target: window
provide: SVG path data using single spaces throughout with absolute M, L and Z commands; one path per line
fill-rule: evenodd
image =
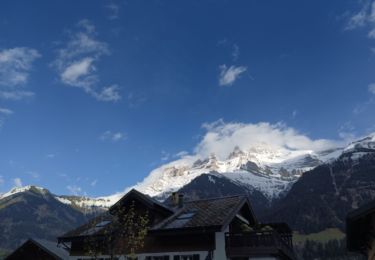
M 195 254 L 191 255 L 175 255 L 173 260 L 200 260 L 200 255 L 198 254 Z
M 163 256 L 148 256 L 144 259 L 149 260 L 169 260 L 169 256 L 167 255 Z
M 188 213 L 184 213 L 178 216 L 177 219 L 181 220 L 184 219 L 189 219 L 193 217 L 195 213 L 196 212 L 186 212 Z

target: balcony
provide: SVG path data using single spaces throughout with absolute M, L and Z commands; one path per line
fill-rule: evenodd
M 252 232 L 230 233 L 225 234 L 226 249 L 226 253 L 228 258 L 239 258 L 269 256 L 277 257 L 278 259 L 293 260 L 295 259 L 292 242 L 292 236 L 289 234 L 280 234 L 275 231 L 262 231 L 258 232 Z

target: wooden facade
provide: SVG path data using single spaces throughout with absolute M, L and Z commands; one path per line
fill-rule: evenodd
M 117 203 L 109 210 L 110 214 L 97 219 L 70 232 L 59 238 L 59 242 L 69 248 L 71 256 L 79 257 L 88 256 L 87 247 L 87 241 L 96 241 L 96 249 L 99 256 L 120 255 L 128 253 L 125 248 L 117 245 L 126 245 L 125 238 L 117 239 L 110 246 L 105 237 L 111 234 L 114 238 L 118 229 L 113 218 L 133 203 L 137 215 L 142 216 L 146 214 L 150 217 L 148 232 L 142 248 L 136 252 L 139 260 L 172 259 L 201 259 L 213 259 L 218 260 L 239 259 L 268 257 L 272 259 L 294 259 L 291 230 L 284 224 L 268 224 L 267 228 L 272 231 L 245 232 L 241 229 L 243 225 L 253 228 L 263 229 L 256 219 L 248 199 L 242 196 L 236 196 L 193 201 L 188 201 L 184 203 L 179 202 L 174 208 L 167 207 L 138 192 L 133 190 Z M 95 223 L 107 223 L 103 227 Z

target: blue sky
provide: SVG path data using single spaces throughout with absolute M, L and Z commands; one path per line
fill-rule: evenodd
M 344 0 L 329 1 L 271 0 L 230 1 L 222 0 L 193 1 L 139 0 L 47 1 L 5 0 L 0 5 L 0 192 L 4 192 L 14 186 L 32 184 L 43 186 L 58 194 L 86 194 L 92 196 L 111 194 L 142 180 L 153 168 L 178 157 L 179 152 L 192 153 L 210 130 L 202 125 L 213 122 L 251 124 L 263 122 L 291 129 L 313 140 L 321 139 L 346 141 L 375 131 L 375 5 L 370 1 Z

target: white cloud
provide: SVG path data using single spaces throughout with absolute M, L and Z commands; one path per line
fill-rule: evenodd
M 5 49 L 0 51 L 0 85 L 8 87 L 12 87 L 23 84 L 27 83 L 30 71 L 31 71 L 33 61 L 41 56 L 37 50 L 25 47 L 15 47 L 17 48 Z
M 375 95 L 375 83 L 373 83 L 369 85 L 368 88 L 368 89 L 370 93 Z
M 50 153 L 52 154 L 48 154 L 47 153 L 46 158 L 52 159 L 56 157 L 56 154 Z
M 121 132 L 114 132 L 107 130 L 109 131 L 104 132 L 100 137 L 101 140 L 105 141 L 109 141 L 116 142 L 126 140 L 127 137 L 125 133 Z
M 195 147 L 195 154 L 204 159 L 214 152 L 220 159 L 225 159 L 234 149 L 237 145 L 241 149 L 245 150 L 258 145 L 265 144 L 273 148 L 283 150 L 283 149 L 320 151 L 338 146 L 338 142 L 325 139 L 320 139 L 314 140 L 303 134 L 301 134 L 296 130 L 281 123 L 273 124 L 263 122 L 255 124 L 235 123 L 226 123 L 221 120 L 215 122 L 202 125 L 207 131 L 200 143 Z
M 73 62 L 64 69 L 61 74 L 61 79 L 65 84 L 73 86 L 85 88 L 84 89 L 89 92 L 91 91 L 91 86 L 96 83 L 98 77 L 92 73 L 97 69 L 93 66 L 94 59 L 91 57 L 86 57 L 79 60 Z
M 29 75 L 33 67 L 33 62 L 41 56 L 37 50 L 25 47 L 18 47 L 14 48 L 0 50 L 0 99 L 13 100 L 19 100 L 30 97 L 34 96 L 34 93 L 29 91 L 19 90 L 19 86 L 20 87 L 24 85 L 28 82 Z
M 29 171 L 26 173 L 32 177 L 32 178 L 36 179 L 40 177 L 39 173 L 35 171 Z
M 120 6 L 119 5 L 114 3 L 114 2 L 109 3 L 111 4 L 106 5 L 106 7 L 110 12 L 110 16 L 109 14 L 108 19 L 113 20 L 118 19 L 119 17 Z
M 0 128 L 2 127 L 7 116 L 9 116 L 13 114 L 14 112 L 12 110 L 5 108 L 1 108 L 0 106 Z
M 100 60 L 102 56 L 110 54 L 107 43 L 98 40 L 95 27 L 89 20 L 81 20 L 77 25 L 78 30 L 74 33 L 70 33 L 70 38 L 63 48 L 59 49 L 57 57 L 53 64 L 59 74 L 61 82 L 66 85 L 80 88 L 100 101 L 117 101 L 121 99 L 118 86 L 114 85 L 100 89 L 97 86 L 99 82 L 98 70 L 96 65 Z
M 296 117 L 298 114 L 298 110 L 294 110 L 292 113 L 292 117 L 295 118 L 296 118 Z
M 82 188 L 78 186 L 74 185 L 69 185 L 66 187 L 68 191 L 72 194 L 77 196 L 82 193 Z
M 240 76 L 243 73 L 247 70 L 247 67 L 242 66 L 238 66 L 238 67 L 232 65 L 229 68 L 224 64 L 219 67 L 220 70 L 219 83 L 220 86 L 229 86 L 233 84 Z
M 345 29 L 348 30 L 352 30 L 363 27 L 367 27 L 369 29 L 368 36 L 370 38 L 375 39 L 375 1 L 370 0 L 372 1 L 362 1 L 362 6 L 360 11 L 356 13 L 351 16 Z
M 20 178 L 17 178 L 13 179 L 13 182 L 16 187 L 22 187 L 23 186 L 22 181 Z
M 355 132 L 355 128 L 351 121 L 348 121 L 346 122 L 340 126 L 338 133 L 340 138 L 342 138 L 346 143 L 350 143 L 351 142 L 357 138 L 357 136 Z
M 5 108 L 1 108 L 0 106 L 0 116 L 1 114 L 4 115 L 9 115 L 13 114 L 13 111 L 9 109 Z
M 89 184 L 93 187 L 97 186 L 96 185 L 98 180 L 96 179 L 94 180 Z
M 161 152 L 162 158 L 161 156 L 161 161 L 166 161 L 170 159 L 171 155 L 167 152 L 163 150 Z
M 114 102 L 118 101 L 122 98 L 119 91 L 120 88 L 116 85 L 110 85 L 112 86 L 104 87 L 100 93 L 96 93 L 96 97 L 98 100 L 105 101 L 114 101 Z
M 23 99 L 27 98 L 31 98 L 35 96 L 34 92 L 26 91 L 12 90 L 14 91 L 7 90 L 9 91 L 0 91 L 0 99 L 13 100 L 15 100 L 14 101 Z
M 238 57 L 239 59 L 240 51 L 239 46 L 237 44 L 233 44 L 232 57 L 233 61 L 237 61 Z

